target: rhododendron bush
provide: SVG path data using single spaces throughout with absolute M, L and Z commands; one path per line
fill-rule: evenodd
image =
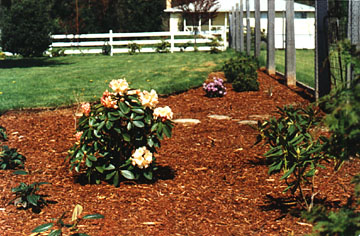
M 165 136 L 170 137 L 173 126 L 172 119 L 173 113 L 169 107 L 156 107 L 158 103 L 158 96 L 155 90 L 151 90 L 150 92 L 130 89 L 128 84 L 125 79 L 121 79 L 111 81 L 109 86 L 113 92 L 106 90 L 99 102 L 92 105 L 86 103 L 81 105 L 82 115 L 78 122 L 75 145 L 69 150 L 69 160 L 71 164 L 71 169 L 75 169 L 78 173 L 85 168 L 89 181 L 93 179 L 98 183 L 102 180 L 107 180 L 117 186 L 122 178 L 131 179 L 138 179 L 142 176 L 150 180 L 153 178 L 153 173 L 156 169 L 155 157 L 156 149 L 160 147 L 160 142 Z

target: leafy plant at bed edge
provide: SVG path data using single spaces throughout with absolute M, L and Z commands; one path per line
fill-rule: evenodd
M 262 123 L 259 120 L 257 128 L 259 132 L 257 139 L 257 143 L 263 141 L 270 146 L 270 150 L 264 154 L 267 160 L 269 167 L 269 174 L 284 172 L 280 180 L 284 180 L 287 185 L 284 192 L 290 190 L 293 196 L 298 189 L 299 195 L 298 201 L 310 211 L 313 205 L 313 200 L 316 194 L 314 187 L 314 178 L 319 167 L 324 168 L 320 163 L 327 157 L 322 151 L 323 144 L 318 140 L 315 139 L 311 131 L 321 120 L 314 109 L 310 107 L 305 109 L 299 108 L 295 108 L 291 106 L 286 106 L 283 108 L 279 108 L 280 119 L 273 118 Z M 307 184 L 311 185 L 311 195 L 310 202 L 305 193 L 303 186 Z
M 165 136 L 171 137 L 173 122 L 171 121 L 173 114 L 171 110 L 168 106 L 155 108 L 158 103 L 158 95 L 154 89 L 150 92 L 130 89 L 125 79 L 111 81 L 109 86 L 113 89 L 114 92 L 104 92 L 100 103 L 91 105 L 88 103 L 82 105 L 83 116 L 79 119 L 76 136 L 76 142 L 69 152 L 70 169 L 74 169 L 78 172 L 85 169 L 89 181 L 93 179 L 98 183 L 102 180 L 110 181 L 118 187 L 121 177 L 132 180 L 137 180 L 142 176 L 149 180 L 153 179 L 153 172 L 157 169 L 154 154 L 160 146 L 160 142 Z
M 9 147 L 5 145 L 1 145 L 1 141 L 7 141 L 7 137 L 6 130 L 3 126 L 0 126 L 0 169 L 4 170 L 9 169 L 24 168 L 24 163 L 26 159 L 23 155 L 19 154 L 15 148 L 9 148 Z
M 140 45 L 136 43 L 129 43 L 127 47 L 129 48 L 128 54 L 129 53 L 131 55 L 137 54 L 136 53 L 137 50 L 140 54 L 141 49 L 141 45 Z
M 43 197 L 43 196 L 36 193 L 40 188 L 41 185 L 48 184 L 50 184 L 46 182 L 35 182 L 31 184 L 20 183 L 18 187 L 12 188 L 12 192 L 17 196 L 12 200 L 11 199 L 10 203 L 14 203 L 15 206 L 19 208 L 26 208 L 33 207 L 40 208 L 42 204 L 46 204 L 46 200 Z
M 58 219 L 54 219 L 56 223 L 47 223 L 39 226 L 32 230 L 32 233 L 41 233 L 46 231 L 51 230 L 48 236 L 61 236 L 63 232 L 63 229 L 66 228 L 70 229 L 70 231 L 77 231 L 73 233 L 69 236 L 88 236 L 88 234 L 78 232 L 78 228 L 77 226 L 81 221 L 89 219 L 103 219 L 104 217 L 103 215 L 99 214 L 91 214 L 80 217 L 83 211 L 83 207 L 81 205 L 77 204 L 74 208 L 71 221 L 71 224 L 67 224 L 63 221 L 65 217 L 66 213 L 65 211 Z M 57 228 L 55 229 L 52 228 Z

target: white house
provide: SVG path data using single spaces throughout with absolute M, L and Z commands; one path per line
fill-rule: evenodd
M 217 17 L 209 21 L 209 23 L 205 25 L 198 25 L 194 26 L 190 25 L 188 20 L 182 18 L 181 10 L 175 7 L 171 8 L 171 0 L 167 0 L 167 7 L 164 12 L 169 13 L 169 25 L 170 31 L 186 31 L 191 30 L 195 27 L 198 27 L 200 31 L 216 30 L 220 30 L 225 26 L 228 30 L 229 25 L 228 25 L 230 13 L 233 7 L 235 8 L 238 3 L 240 6 L 240 0 L 219 0 L 219 8 Z M 295 30 L 295 47 L 299 49 L 315 49 L 315 8 L 304 4 L 294 3 L 295 19 L 294 18 Z M 275 0 L 275 47 L 279 49 L 285 48 L 285 20 L 286 0 Z M 260 0 L 261 27 L 266 33 L 267 27 L 267 14 L 268 8 L 267 6 L 268 0 Z M 250 18 L 250 23 L 251 27 L 255 27 L 254 10 L 254 0 L 249 0 Z M 246 0 L 243 0 L 244 20 L 244 27 L 246 24 Z

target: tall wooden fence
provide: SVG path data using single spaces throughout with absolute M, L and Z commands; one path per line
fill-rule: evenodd
M 328 24 L 328 0 L 317 0 L 315 3 L 315 63 L 315 88 L 311 88 L 296 81 L 296 54 L 295 43 L 294 14 L 294 0 L 286 0 L 286 14 L 285 71 L 285 77 L 287 85 L 291 86 L 299 84 L 313 90 L 316 99 L 329 93 L 331 89 L 329 58 L 329 51 L 331 50 L 328 43 L 328 35 L 329 31 Z M 238 51 L 245 53 L 244 48 L 247 48 L 246 53 L 250 54 L 251 43 L 248 39 L 244 43 L 243 28 L 243 1 L 246 1 L 246 12 L 249 11 L 249 7 L 248 0 L 239 0 L 239 3 L 234 6 L 230 15 L 230 43 L 231 47 Z M 269 74 L 275 74 L 275 39 L 274 35 L 275 21 L 275 0 L 268 0 L 267 23 L 267 52 L 266 67 Z M 360 1 L 356 0 L 349 0 L 348 37 L 353 45 L 357 45 L 360 50 Z M 260 0 L 254 0 L 255 31 L 254 34 L 255 41 L 253 48 L 255 57 L 259 57 L 260 53 Z M 348 82 L 353 76 L 350 69 L 347 74 Z M 249 19 L 248 13 L 246 15 L 246 23 Z

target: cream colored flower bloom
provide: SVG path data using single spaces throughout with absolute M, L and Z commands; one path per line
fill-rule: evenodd
M 124 79 L 120 79 L 118 80 L 112 80 L 109 85 L 109 86 L 113 91 L 122 95 L 126 93 L 127 91 L 128 89 L 129 91 L 129 86 L 126 80 Z
M 144 93 L 140 93 L 139 98 L 141 102 L 144 107 L 155 108 L 159 101 L 158 100 L 158 96 L 155 90 L 152 89 L 151 92 L 145 91 L 142 92 Z
M 127 95 L 140 95 L 141 93 L 141 91 L 137 89 L 138 90 L 131 90 L 127 91 Z
M 173 113 L 170 108 L 171 107 L 165 106 L 167 107 L 160 107 L 155 109 L 153 114 L 156 119 L 159 118 L 168 119 L 172 119 L 173 117 Z
M 132 165 L 137 166 L 141 169 L 146 168 L 148 168 L 152 161 L 153 155 L 145 146 L 137 149 L 136 150 L 132 155 L 131 160 L 132 161 Z
M 83 133 L 83 131 L 79 132 L 78 131 L 75 135 L 76 141 L 79 142 Z
M 91 112 L 91 107 L 89 103 L 83 103 L 81 106 L 81 111 L 85 116 L 89 116 L 90 110 Z

